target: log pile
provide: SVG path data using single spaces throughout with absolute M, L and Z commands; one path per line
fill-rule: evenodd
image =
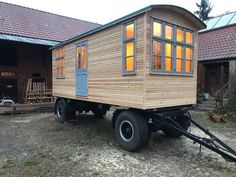
M 28 79 L 27 86 L 26 86 L 25 103 L 34 103 L 49 102 L 53 101 L 52 93 L 52 89 L 47 89 L 47 87 L 45 81 L 42 80 L 38 80 Z

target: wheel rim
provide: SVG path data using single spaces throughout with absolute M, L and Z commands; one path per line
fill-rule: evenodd
M 57 110 L 57 114 L 58 118 L 61 118 L 61 116 L 63 112 L 63 110 L 61 106 L 58 106 Z
M 120 135 L 124 141 L 129 142 L 133 139 L 134 135 L 134 129 L 132 123 L 129 121 L 126 120 L 122 121 L 119 127 L 119 131 Z

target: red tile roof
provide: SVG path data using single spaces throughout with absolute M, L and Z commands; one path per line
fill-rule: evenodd
M 199 33 L 199 47 L 198 60 L 200 61 L 219 60 L 223 59 L 236 58 L 236 26 L 234 23 L 234 25 L 221 28 L 213 30 L 205 31 Z
M 93 29 L 99 26 L 99 24 L 81 20 L 76 19 L 54 14 L 33 9 L 16 5 L 0 2 L 0 34 L 7 34 L 27 37 L 50 40 L 55 41 L 63 41 L 77 35 Z

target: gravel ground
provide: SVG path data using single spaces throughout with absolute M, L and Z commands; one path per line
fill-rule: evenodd
M 44 177 L 51 176 L 65 177 L 74 176 L 136 176 L 154 176 L 169 177 L 173 176 L 182 177 L 195 176 L 236 177 L 236 167 L 235 163 L 230 163 L 226 161 L 218 155 L 204 148 L 201 156 L 198 154 L 199 150 L 199 146 L 193 144 L 193 142 L 183 137 L 179 139 L 170 139 L 160 132 L 153 134 L 148 144 L 148 146 L 135 153 L 128 152 L 120 148 L 115 139 L 114 131 L 111 127 L 111 113 L 107 113 L 107 118 L 99 121 L 90 115 L 80 115 L 78 119 L 72 122 L 65 124 L 61 124 L 55 121 L 55 116 L 51 113 L 35 113 L 31 114 L 8 116 L 0 116 L 0 176 L 6 177 L 15 176 L 24 177 L 40 176 Z M 216 134 L 232 147 L 236 147 L 236 130 L 235 126 L 214 126 L 212 122 L 206 124 L 212 127 L 214 133 Z M 199 131 L 192 127 L 191 131 L 199 134 Z M 197 117 L 194 113 L 192 117 Z

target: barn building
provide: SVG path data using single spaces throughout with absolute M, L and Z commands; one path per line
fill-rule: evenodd
M 45 80 L 48 88 L 52 88 L 52 64 L 50 47 L 60 42 L 79 34 L 100 26 L 99 24 L 67 17 L 54 14 L 20 6 L 2 2 L 0 2 L 0 54 L 1 52 L 0 61 L 0 96 L 8 96 L 12 98 L 17 102 L 24 102 L 25 91 L 28 79 L 38 79 Z
M 208 28 L 199 32 L 199 52 L 198 63 L 199 61 L 198 70 L 198 89 L 202 92 L 206 92 L 213 96 L 220 92 L 225 95 L 231 97 L 236 96 L 236 12 L 225 14 L 211 19 L 205 22 Z

